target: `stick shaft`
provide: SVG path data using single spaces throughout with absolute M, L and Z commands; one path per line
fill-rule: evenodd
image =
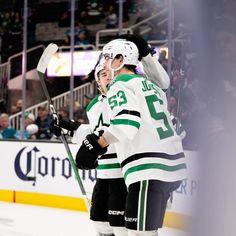
M 65 147 L 68 157 L 77 181 L 79 185 L 84 201 L 89 212 L 90 208 L 90 203 L 88 198 L 84 187 L 81 179 L 78 173 L 78 169 L 77 168 L 74 160 L 70 149 L 67 141 L 64 134 L 61 134 L 60 138 Z M 43 72 L 37 71 L 44 93 L 48 101 L 50 109 L 50 113 L 58 120 L 58 118 L 57 113 L 52 101 L 45 83 L 45 76 Z

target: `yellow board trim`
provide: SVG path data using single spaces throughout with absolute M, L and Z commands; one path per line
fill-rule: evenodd
M 66 196 L 61 196 L 57 195 L 40 193 L 30 192 L 17 191 L 16 194 L 16 202 L 19 203 L 24 203 L 36 205 L 46 206 L 59 208 L 75 210 L 83 211 L 87 211 L 87 208 L 84 202 L 83 198 L 72 197 Z
M 58 195 L 41 193 L 33 192 L 18 191 L 8 190 L 0 190 L 0 201 L 6 201 L 20 203 L 37 205 L 44 206 L 60 208 L 73 210 L 77 210 L 87 212 L 87 208 L 82 197 L 78 197 L 62 196 Z M 165 215 L 163 225 L 166 227 L 173 228 L 184 231 L 189 231 L 191 224 L 191 217 L 187 215 L 169 211 L 167 211 Z
M 178 229 L 184 231 L 190 231 L 191 225 L 191 217 L 188 215 L 186 215 L 174 212 L 167 211 L 165 214 L 164 221 L 163 225 L 166 227 Z
M 1 190 L 0 188 L 0 200 L 4 201 L 13 202 L 14 202 L 14 191 L 12 190 Z

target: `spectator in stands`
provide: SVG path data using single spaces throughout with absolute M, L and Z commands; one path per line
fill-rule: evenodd
M 175 118 L 177 115 L 177 101 L 176 97 L 172 96 L 171 95 L 168 99 L 168 109 L 171 115 L 173 115 Z
M 145 4 L 145 1 L 143 0 L 139 0 L 137 4 L 137 7 L 138 11 L 137 16 L 138 16 L 135 23 L 136 24 L 150 16 L 148 10 L 147 6 L 150 4 Z
M 232 6 L 231 5 L 227 7 L 226 12 L 221 12 L 222 16 L 214 22 L 212 35 L 215 37 L 214 54 L 215 52 L 213 76 L 211 78 L 207 78 L 207 83 L 214 83 L 214 90 L 209 91 L 211 96 L 207 96 L 209 92 L 207 88 L 202 88 L 204 87 L 201 83 L 201 87 L 204 92 L 204 94 L 207 98 L 207 107 L 213 114 L 218 116 L 224 122 L 224 126 L 227 131 L 234 139 L 236 131 L 234 123 L 235 116 L 236 112 L 235 104 L 236 100 L 236 81 L 235 77 L 236 73 L 235 61 L 236 55 L 236 29 L 235 27 L 236 23 L 235 14 L 232 12 L 233 6 L 236 10 L 236 3 Z
M 64 11 L 66 12 L 63 12 L 62 16 L 60 17 L 58 25 L 60 26 L 58 27 L 69 27 L 70 25 L 70 16 L 68 11 Z
M 166 50 L 161 50 L 159 55 L 159 59 L 158 59 L 160 63 L 167 72 L 167 67 L 168 63 L 167 54 Z
M 78 18 L 78 27 L 80 28 L 81 26 L 85 26 L 89 24 L 89 20 L 88 11 L 84 10 L 80 12 Z
M 27 34 L 28 38 L 28 42 L 27 40 L 29 46 L 34 46 L 36 42 L 35 36 L 36 28 L 36 24 L 35 9 L 30 8 L 29 10 L 27 22 L 27 27 L 28 31 Z
M 178 98 L 179 94 L 180 91 L 179 91 L 181 84 L 181 78 L 180 74 L 176 73 L 174 73 L 174 74 L 171 78 L 170 94 L 175 97 Z
M 16 106 L 17 105 L 12 105 L 10 109 L 10 115 L 12 115 L 18 112 L 18 110 Z
M 90 44 L 89 40 L 86 35 L 86 31 L 85 30 L 81 30 L 78 32 L 78 36 L 76 38 L 75 45 L 86 45 Z
M 38 127 L 35 123 L 34 125 L 35 117 L 32 113 L 28 112 L 26 112 L 25 115 L 25 130 L 17 130 L 16 135 L 15 135 L 17 139 L 36 139 L 37 137 Z
M 38 116 L 35 121 L 35 123 L 39 128 L 39 129 L 37 133 L 37 139 L 49 139 L 51 138 L 51 134 L 49 129 L 50 127 L 51 118 L 48 112 L 48 110 L 46 106 L 40 106 L 38 109 Z
M 101 12 L 103 5 L 101 0 L 89 0 L 87 3 L 87 8 L 88 10 L 91 15 L 95 13 L 93 12 Z
M 66 106 L 59 108 L 58 113 L 59 118 L 65 120 L 69 120 L 69 110 L 67 106 Z
M 94 96 L 92 95 L 94 94 L 85 94 L 84 97 L 85 101 L 85 105 L 84 106 L 80 106 L 78 110 L 75 114 L 75 120 L 81 123 L 82 124 L 86 124 L 88 123 L 88 119 L 86 111 L 87 106 Z
M 11 13 L 10 11 L 7 11 L 3 12 L 1 19 L 1 27 L 4 32 L 8 32 L 10 28 L 11 22 Z
M 11 106 L 10 110 L 10 114 L 12 115 L 21 111 L 22 109 L 22 99 L 18 99 L 16 103 Z
M 0 97 L 0 115 L 2 113 L 6 113 L 7 109 L 6 105 L 6 101 L 3 97 L 2 100 Z
M 117 15 L 116 13 L 113 5 L 110 5 L 108 10 L 109 11 L 105 13 L 106 17 L 106 29 L 113 29 L 117 27 L 117 23 L 118 19 L 117 20 Z
M 70 28 L 66 30 L 65 33 L 64 45 L 65 45 L 69 46 L 71 42 L 71 29 Z M 74 30 L 74 39 L 75 43 L 78 37 L 78 30 L 76 27 Z
M 22 24 L 22 20 L 19 12 L 16 12 L 13 18 L 12 19 L 10 27 L 9 32 L 11 36 L 11 41 L 12 53 L 16 52 L 21 48 L 22 36 L 22 29 L 23 25 Z
M 161 26 L 157 25 L 156 20 L 155 22 L 151 22 L 150 27 L 151 27 L 151 31 L 148 35 L 148 39 L 151 40 L 163 40 L 167 39 L 167 34 L 166 27 Z
M 37 138 L 38 126 L 34 124 L 35 120 L 35 117 L 33 113 L 29 112 L 25 112 L 25 128 L 26 132 L 25 133 L 25 137 L 28 139 L 35 139 Z
M 74 100 L 73 105 L 73 118 L 76 119 L 78 113 L 79 115 L 83 109 L 83 107 L 78 101 Z M 64 108 L 67 112 L 68 110 L 68 115 L 69 117 L 70 103 L 70 96 L 67 96 L 64 101 L 64 105 L 65 103 L 63 110 Z
M 74 30 L 74 39 L 75 45 L 85 45 L 90 43 L 90 33 L 86 25 L 82 21 L 78 21 L 77 26 Z M 71 39 L 71 29 L 67 29 L 65 32 L 65 36 L 66 36 L 64 40 L 64 44 L 66 45 L 70 45 Z
M 2 52 L 1 50 L 2 62 L 3 62 L 7 61 L 9 53 L 9 51 L 11 48 L 11 43 L 10 45 L 11 40 L 11 36 L 9 32 L 11 23 L 11 15 L 10 11 L 6 11 L 2 13 L 1 19 L 0 32 L 2 36 Z
M 78 32 L 83 31 L 84 32 L 86 37 L 89 42 L 90 40 L 90 32 L 88 28 L 87 27 L 87 23 L 86 25 L 85 21 L 81 21 L 79 20 L 77 24 L 77 26 Z
M 90 20 L 86 23 L 92 24 L 96 24 L 100 22 L 102 10 L 103 9 L 103 5 L 101 0 L 89 0 L 87 3 L 87 15 L 88 17 L 86 18 Z
M 22 110 L 22 101 L 23 103 L 22 99 L 18 99 L 16 103 L 16 108 L 18 111 L 18 112 Z
M 15 139 L 16 130 L 14 128 L 10 127 L 10 124 L 9 115 L 5 113 L 1 113 L 3 114 L 0 114 L 0 139 L 11 138 Z

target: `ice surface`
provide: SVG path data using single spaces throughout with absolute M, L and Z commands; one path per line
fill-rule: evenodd
M 0 236 L 97 236 L 94 230 L 92 221 L 90 221 L 88 213 L 85 213 L 77 211 L 54 208 L 14 203 L 2 202 L 0 200 Z M 159 229 L 159 236 L 190 236 L 190 234 L 176 230 L 167 228 Z

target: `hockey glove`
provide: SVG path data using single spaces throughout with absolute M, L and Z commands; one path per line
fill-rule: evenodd
M 74 132 L 80 125 L 80 123 L 72 120 L 64 120 L 59 118 L 57 121 L 57 119 L 53 119 L 51 123 L 50 128 L 51 132 L 57 136 L 58 138 L 63 132 L 63 134 L 68 135 L 72 137 L 74 133 Z
M 172 123 L 176 132 L 181 138 L 183 140 L 186 136 L 186 132 L 182 125 L 177 117 L 171 116 Z
M 142 58 L 146 56 L 150 53 L 152 55 L 156 53 L 154 49 L 154 48 L 151 47 L 146 40 L 141 37 L 137 35 L 129 34 L 124 34 L 117 37 L 120 38 L 125 39 L 134 43 L 137 47 L 139 51 L 139 60 L 140 62 Z
M 99 137 L 93 133 L 94 134 L 91 134 L 87 135 L 78 151 L 76 155 L 76 164 L 79 169 L 95 169 L 97 166 L 97 160 L 100 154 L 101 155 L 102 155 L 107 152 L 107 147 L 103 148 L 99 145 L 97 141 Z

